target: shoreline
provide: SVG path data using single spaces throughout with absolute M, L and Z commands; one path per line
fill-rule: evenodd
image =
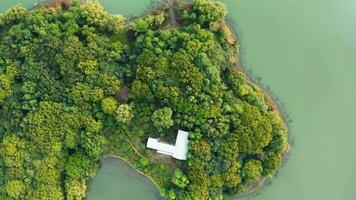
M 251 73 L 247 73 L 241 62 L 240 54 L 241 50 L 239 41 L 239 35 L 235 28 L 234 23 L 231 19 L 226 18 L 222 23 L 222 24 L 227 26 L 232 37 L 237 43 L 239 47 L 239 53 L 236 57 L 237 64 L 235 67 L 245 75 L 246 79 L 251 85 L 255 85 L 259 87 L 265 99 L 267 104 L 275 111 L 279 113 L 287 127 L 288 133 L 288 139 L 287 144 L 281 156 L 282 160 L 281 165 L 276 171 L 276 175 L 279 170 L 283 167 L 290 154 L 290 151 L 292 147 L 292 141 L 289 130 L 289 125 L 287 115 L 282 111 L 281 107 L 273 96 L 263 84 L 257 82 Z M 130 22 L 138 18 L 142 17 L 159 10 L 168 6 L 166 9 L 168 9 L 168 17 L 171 17 L 172 7 L 174 6 L 175 0 L 163 0 L 159 2 L 157 1 L 151 1 L 150 5 L 147 6 L 144 11 L 137 15 L 127 16 L 127 22 Z M 257 192 L 271 182 L 271 178 L 269 176 L 265 176 L 259 180 L 251 183 L 239 194 L 231 195 L 225 194 L 230 198 L 238 198 L 242 197 L 249 196 Z M 105 162 L 105 161 L 113 158 L 121 161 L 125 163 L 136 172 L 140 175 L 147 178 L 157 189 L 159 194 L 161 189 L 154 179 L 148 175 L 134 167 L 129 161 L 119 156 L 115 155 L 105 155 L 99 162 Z M 65 0 L 48 0 L 33 6 L 33 8 L 50 6 L 51 3 L 60 2 L 65 2 Z M 81 3 L 84 0 L 80 0 Z
M 136 172 L 141 175 L 149 179 L 152 183 L 158 190 L 159 192 L 160 190 L 160 189 L 159 185 L 155 182 L 153 178 L 141 171 L 134 167 L 133 164 L 132 164 L 127 160 L 122 157 L 115 155 L 106 155 L 99 161 L 102 162 L 104 160 L 112 159 L 116 159 L 120 160 L 124 162 L 129 166 Z
M 106 155 L 100 160 L 100 164 L 98 170 L 100 170 L 101 166 L 108 162 L 115 162 L 113 164 L 121 169 L 122 169 L 131 174 L 140 181 L 141 181 L 145 182 L 143 183 L 150 186 L 155 191 L 155 195 L 159 200 L 163 200 L 162 196 L 160 193 L 160 189 L 157 183 L 149 176 L 145 174 L 139 170 L 135 168 L 132 164 L 125 159 L 119 156 L 111 155 Z
M 154 194 L 155 197 L 159 200 L 164 200 L 161 194 L 160 195 L 160 190 L 158 186 L 151 177 L 148 176 L 139 170 L 138 170 L 129 162 L 125 159 L 119 156 L 111 155 L 104 155 L 98 164 L 98 168 L 95 175 L 97 175 L 97 172 L 101 169 L 103 165 L 108 164 L 112 164 L 116 167 L 120 168 L 121 171 L 122 169 L 124 173 L 128 173 L 134 177 L 134 178 L 148 186 L 153 190 Z M 86 195 L 84 199 L 87 199 L 87 195 L 91 190 L 92 189 L 93 177 L 87 183 L 87 188 L 85 193 Z
M 240 49 L 239 36 L 231 20 L 227 18 L 222 23 L 227 26 L 232 36 L 239 46 L 239 55 L 235 58 L 237 58 L 237 69 L 241 71 L 245 75 L 246 79 L 249 83 L 253 85 L 257 85 L 260 89 L 265 98 L 267 103 L 271 106 L 272 110 L 278 112 L 282 118 L 287 127 L 288 135 L 288 139 L 287 144 L 281 156 L 281 166 L 277 169 L 275 174 L 278 174 L 278 172 L 285 164 L 288 159 L 292 145 L 292 140 L 289 133 L 289 125 L 287 115 L 283 112 L 281 107 L 271 93 L 267 89 L 263 84 L 257 82 L 251 74 L 247 73 L 241 62 L 240 64 Z M 257 181 L 250 184 L 251 186 L 247 187 L 245 191 L 239 194 L 230 195 L 226 193 L 227 198 L 238 198 L 251 196 L 265 187 L 272 181 L 272 178 L 266 176 Z M 130 162 L 119 156 L 113 155 L 105 155 L 102 160 L 108 159 L 112 158 L 120 160 L 126 163 L 134 170 L 139 174 L 145 177 L 160 191 L 160 188 L 153 178 L 139 170 L 134 167 Z M 154 12 L 158 9 L 162 7 L 159 2 L 152 1 L 152 2 L 143 13 L 128 18 L 128 21 L 131 21 L 137 18 L 142 17 L 150 13 Z M 161 4 L 162 3 L 166 3 L 171 0 L 162 0 Z
M 272 110 L 277 112 L 281 115 L 283 120 L 287 127 L 287 131 L 289 128 L 287 118 L 283 112 L 281 112 L 281 108 L 273 97 L 266 89 L 263 85 L 257 83 L 249 74 L 245 73 L 245 69 L 240 65 L 237 65 L 238 69 L 246 76 L 248 82 L 255 85 L 259 86 L 268 104 L 271 104 Z M 260 190 L 265 187 L 270 183 L 272 179 L 268 176 L 264 176 L 258 181 L 251 183 L 251 186 L 246 188 L 246 191 L 242 192 L 243 193 L 233 195 L 225 194 L 228 198 L 239 198 L 249 196 L 254 194 Z M 141 171 L 134 167 L 130 162 L 123 158 L 119 156 L 115 155 L 105 155 L 101 160 L 101 162 L 110 159 L 116 159 L 121 161 L 125 163 L 130 167 L 137 173 L 142 176 L 147 178 L 160 193 L 160 188 L 158 184 L 154 180 L 153 178 Z M 281 165 L 276 171 L 276 175 L 279 170 L 283 167 L 290 154 L 290 152 L 292 145 L 290 135 L 288 131 L 288 139 L 286 147 L 281 155 L 282 159 Z M 238 42 L 238 35 L 234 28 L 228 20 L 223 21 L 228 27 L 234 39 Z M 237 61 L 240 61 L 239 56 Z
M 237 32 L 231 19 L 226 18 L 223 22 L 228 28 L 232 36 L 238 44 L 239 48 L 239 56 L 237 57 L 237 61 L 238 65 L 235 67 L 245 75 L 248 82 L 253 85 L 257 85 L 261 90 L 267 102 L 272 108 L 272 110 L 278 112 L 282 118 L 287 128 L 287 140 L 288 138 L 287 144 L 283 152 L 281 161 L 281 166 L 278 167 L 275 174 L 278 174 L 279 170 L 284 166 L 289 157 L 291 149 L 293 145 L 292 139 L 289 130 L 289 122 L 287 115 L 283 112 L 281 107 L 272 93 L 268 92 L 268 90 L 262 83 L 258 83 L 253 77 L 251 73 L 247 73 L 241 62 L 240 56 L 241 50 L 239 41 L 239 36 Z M 232 196 L 226 195 L 230 198 L 239 198 L 253 195 L 254 194 L 263 188 L 267 186 L 267 184 L 271 182 L 273 179 L 266 176 L 257 181 L 250 184 L 256 187 L 252 187 L 246 191 L 239 194 L 231 195 Z

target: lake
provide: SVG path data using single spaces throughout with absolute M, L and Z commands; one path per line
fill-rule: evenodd
M 289 159 L 269 186 L 265 187 L 256 195 L 250 196 L 252 200 L 356 200 L 356 194 L 356 152 L 354 146 L 356 139 L 355 125 L 356 101 L 356 37 L 356 0 L 341 0 L 337 1 L 325 0 L 221 0 L 228 5 L 230 19 L 236 23 L 235 27 L 238 33 L 241 45 L 241 57 L 243 66 L 248 73 L 271 91 L 284 112 L 292 122 L 288 124 L 294 143 Z M 114 200 L 138 199 L 147 200 L 156 199 L 156 192 L 151 185 L 141 181 L 143 178 L 134 173 L 128 172 L 126 167 L 114 162 L 105 163 L 92 182 L 90 191 L 87 196 L 89 200 Z M 102 4 L 112 13 L 121 13 L 127 16 L 134 16 L 144 10 L 151 4 L 151 0 L 101 0 Z M 0 10 L 3 11 L 15 4 L 21 2 L 28 6 L 38 1 L 30 0 L 0 0 Z
M 141 200 L 155 200 L 160 199 L 160 194 L 158 189 L 151 183 L 149 179 L 139 174 L 125 162 L 114 158 L 106 158 L 101 162 L 102 166 L 93 180 L 89 187 L 89 192 L 87 196 L 87 200 Z
M 0 5 L 0 12 L 4 12 L 5 11 L 9 8 L 18 4 L 20 4 L 27 7 L 30 7 L 35 4 L 41 1 L 39 0 L 1 0 Z

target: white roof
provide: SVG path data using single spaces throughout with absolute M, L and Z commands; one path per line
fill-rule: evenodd
M 182 160 L 186 160 L 187 156 L 189 139 L 188 141 L 188 139 L 189 133 L 181 130 L 179 130 L 177 136 L 175 145 L 172 145 L 164 143 L 158 141 L 158 139 L 149 138 L 147 142 L 147 147 L 153 149 L 157 150 L 157 152 L 162 154 L 169 155 L 177 159 Z

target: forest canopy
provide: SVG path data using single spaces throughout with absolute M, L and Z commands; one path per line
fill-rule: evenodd
M 287 127 L 281 115 L 267 93 L 252 82 L 243 72 L 239 64 L 239 44 L 225 21 L 227 9 L 224 4 L 211 0 L 196 0 L 189 4 L 177 0 L 173 8 L 177 24 L 171 24 L 168 5 L 160 5 L 143 17 L 127 20 L 121 16 L 108 14 L 97 1 L 87 1 L 80 3 L 74 0 L 71 5 L 53 7 L 45 6 L 27 9 L 17 5 L 0 16 L 0 199 L 57 200 L 84 200 L 88 182 L 95 174 L 102 156 L 119 156 L 152 179 L 167 199 L 193 200 L 222 199 L 225 193 L 236 194 L 247 193 L 254 183 L 263 181 L 265 177 L 274 175 L 288 149 Z M 174 141 L 178 129 L 190 131 L 188 161 L 179 161 L 168 157 L 162 158 L 144 146 L 148 137 L 156 137 L 168 142 Z

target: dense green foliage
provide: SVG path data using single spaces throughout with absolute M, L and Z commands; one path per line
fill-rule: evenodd
M 242 193 L 245 186 L 275 172 L 288 145 L 286 125 L 263 91 L 249 81 L 238 66 L 238 44 L 224 21 L 227 10 L 224 4 L 209 0 L 196 0 L 191 6 L 179 1 L 175 6 L 175 12 L 179 18 L 180 26 L 171 28 L 165 9 L 128 23 L 121 17 L 107 14 L 99 4 L 91 1 L 80 4 L 75 3 L 67 10 L 63 9 L 37 8 L 31 11 L 17 6 L 0 16 L 0 199 L 28 199 L 75 200 L 84 198 L 87 181 L 95 174 L 99 160 L 104 154 L 121 156 L 138 170 L 146 174 L 160 187 L 163 195 L 170 199 L 221 199 L 224 192 Z M 144 148 L 147 137 L 160 137 L 164 140 L 173 141 L 179 128 L 190 132 L 189 156 L 186 162 L 157 157 L 154 151 Z M 120 101 L 121 95 L 129 97 L 127 102 Z M 123 88 L 130 88 L 127 92 L 122 94 Z
M 121 18 L 107 15 L 98 4 L 88 3 L 73 7 L 69 10 L 34 9 L 29 11 L 17 6 L 1 16 L 1 30 L 7 31 L 1 39 L 0 50 L 0 118 L 1 160 L 0 199 L 12 198 L 19 199 L 80 199 L 84 196 L 86 181 L 95 174 L 97 162 L 102 156 L 104 146 L 106 142 L 103 131 L 106 126 L 108 115 L 116 111 L 117 103 L 113 96 L 120 88 L 121 82 L 115 71 L 126 47 L 120 41 L 111 41 L 107 33 L 114 34 L 123 27 L 124 23 Z

